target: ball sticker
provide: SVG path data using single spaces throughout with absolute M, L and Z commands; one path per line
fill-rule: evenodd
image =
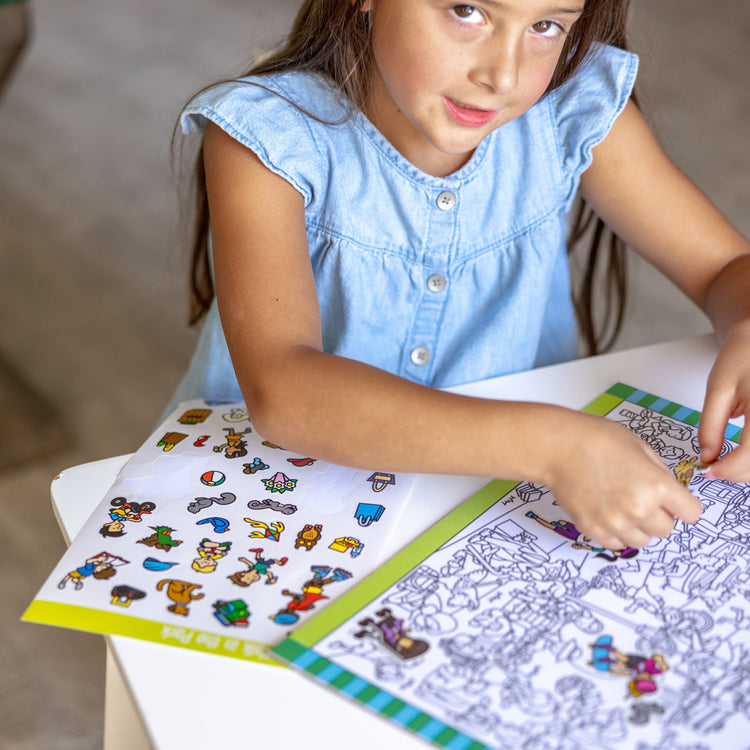
M 208 471 L 201 475 L 200 480 L 204 485 L 211 486 L 217 486 L 221 484 L 225 481 L 225 474 L 219 471 Z

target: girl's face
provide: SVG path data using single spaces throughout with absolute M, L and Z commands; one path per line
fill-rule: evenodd
M 403 156 L 424 172 L 442 177 L 464 166 L 481 140 L 495 129 L 521 115 L 539 99 L 549 84 L 568 33 L 583 11 L 584 0 L 477 0 L 471 5 L 442 0 L 365 0 L 362 9 L 372 11 L 372 42 L 377 71 L 364 109 L 372 122 Z

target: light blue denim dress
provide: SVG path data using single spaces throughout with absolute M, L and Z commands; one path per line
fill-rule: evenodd
M 362 113 L 335 125 L 347 110 L 331 83 L 318 75 L 294 72 L 217 85 L 196 97 L 181 114 L 184 133 L 202 133 L 209 119 L 254 152 L 269 169 L 289 181 L 304 197 L 309 252 L 319 297 L 324 350 L 370 364 L 422 384 L 446 387 L 576 358 L 577 340 L 565 245 L 568 214 L 583 170 L 590 164 L 592 148 L 605 137 L 630 96 L 638 65 L 636 56 L 613 48 L 597 47 L 574 78 L 542 99 L 521 117 L 499 128 L 482 142 L 464 168 L 442 179 L 424 173 L 402 157 Z M 207 318 L 191 365 L 172 402 L 200 396 L 212 400 L 241 399 L 214 302 Z

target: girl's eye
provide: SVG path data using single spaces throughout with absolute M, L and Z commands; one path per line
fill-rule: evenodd
M 474 6 L 466 4 L 462 4 L 460 5 L 454 5 L 451 10 L 455 16 L 463 22 L 467 22 L 473 24 L 482 22 L 482 16 L 480 11 Z
M 535 33 L 545 37 L 552 38 L 556 37 L 565 32 L 564 29 L 558 24 L 554 22 L 545 20 L 536 23 L 531 27 Z

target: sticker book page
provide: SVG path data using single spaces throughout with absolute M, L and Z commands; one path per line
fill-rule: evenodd
M 603 550 L 578 532 L 543 485 L 494 481 L 329 608 L 286 639 L 272 651 L 326 685 L 437 746 L 459 750 L 601 750 L 728 750 L 750 748 L 750 486 L 709 479 L 697 469 L 697 412 L 618 383 L 586 409 L 627 426 L 652 446 L 674 473 L 703 502 L 703 517 L 691 527 L 679 522 L 671 536 L 642 549 Z M 723 450 L 731 450 L 740 428 L 729 426 Z
M 296 455 L 266 441 L 255 432 L 244 404 L 212 405 L 199 401 L 184 403 L 129 460 L 87 524 L 68 549 L 24 615 L 23 619 L 109 634 L 116 634 L 254 660 L 278 663 L 267 654 L 267 648 L 375 569 L 381 559 L 383 544 L 398 521 L 413 484 L 413 475 L 351 469 Z

